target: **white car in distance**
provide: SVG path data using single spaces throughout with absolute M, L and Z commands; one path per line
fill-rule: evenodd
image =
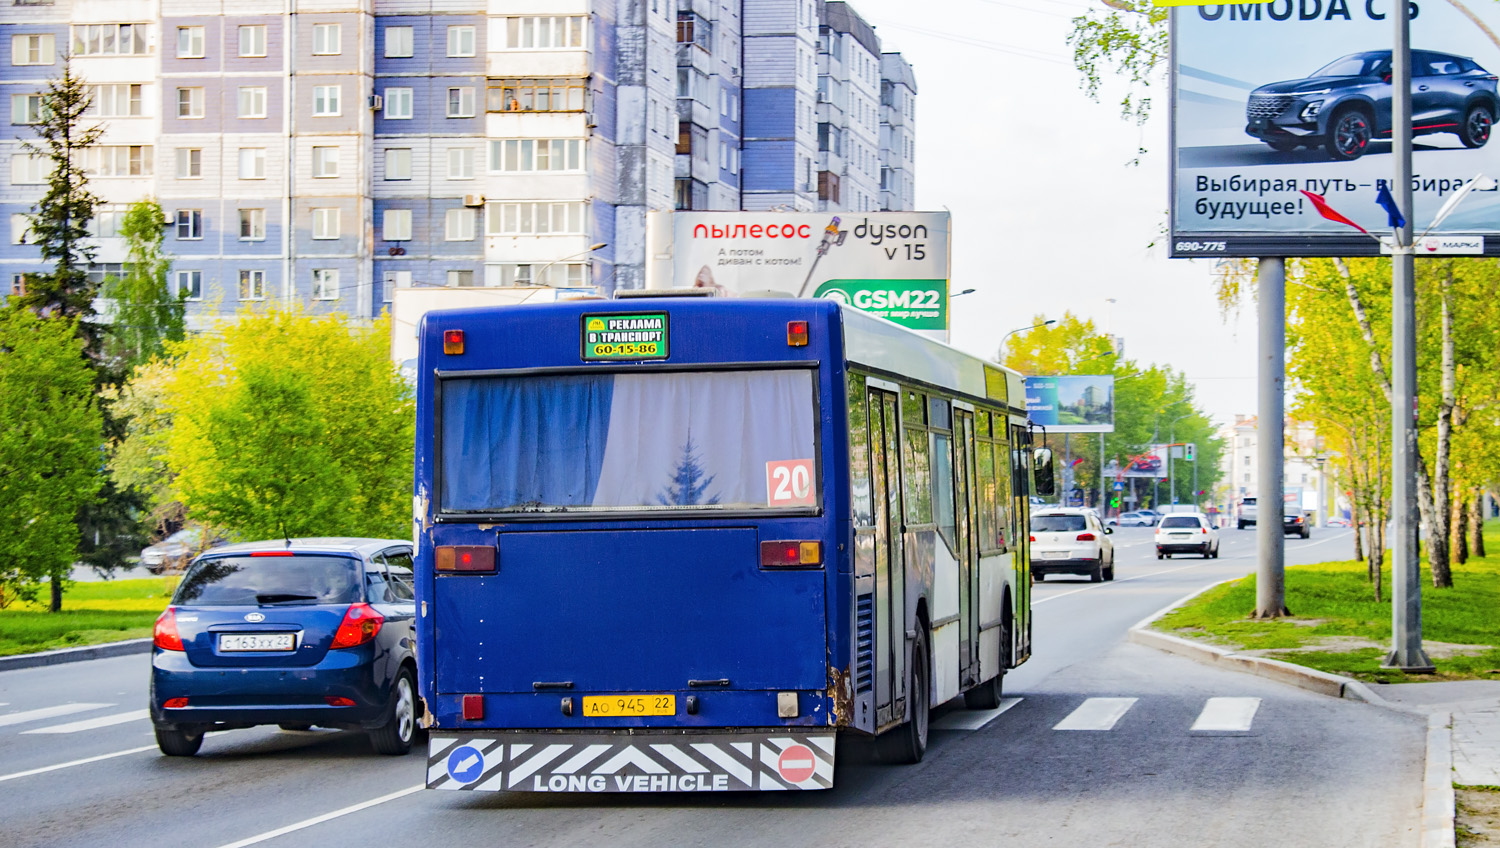
M 1094 583 L 1114 579 L 1114 554 L 1112 542 L 1106 537 L 1114 531 L 1103 526 L 1094 510 L 1083 508 L 1065 508 L 1051 507 L 1033 512 L 1030 525 L 1031 567 L 1034 581 L 1043 581 L 1046 575 L 1063 573 L 1085 575 Z
M 1158 559 L 1169 558 L 1174 554 L 1196 553 L 1205 558 L 1217 558 L 1219 551 L 1219 534 L 1206 515 L 1199 513 L 1178 513 L 1164 516 L 1155 533 L 1155 545 Z

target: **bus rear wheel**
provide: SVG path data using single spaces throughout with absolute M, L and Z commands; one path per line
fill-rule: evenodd
M 923 759 L 927 747 L 930 704 L 930 678 L 926 631 L 919 625 L 912 649 L 912 659 L 907 676 L 910 717 L 908 721 L 876 738 L 878 756 L 882 761 L 901 764 L 915 764 Z

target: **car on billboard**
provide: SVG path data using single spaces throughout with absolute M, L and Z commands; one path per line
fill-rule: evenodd
M 1392 135 L 1391 50 L 1376 50 L 1350 54 L 1334 60 L 1305 78 L 1271 83 L 1253 89 L 1246 106 L 1246 132 L 1280 152 L 1322 146 L 1335 161 L 1355 160 L 1367 152 L 1372 141 Z M 1452 133 L 1467 148 L 1479 148 L 1487 143 L 1500 106 L 1496 77 L 1469 58 L 1427 50 L 1412 50 L 1412 98 L 1413 134 Z

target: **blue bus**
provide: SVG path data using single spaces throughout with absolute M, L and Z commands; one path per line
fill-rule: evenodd
M 926 750 L 930 708 L 962 695 L 968 708 L 996 708 L 1005 672 L 1031 654 L 1028 497 L 1051 491 L 1051 453 L 1031 445 L 1020 375 L 832 301 L 670 296 L 436 311 L 420 322 L 415 497 L 418 668 L 429 747 L 427 786 L 462 790 L 630 792 L 820 789 L 832 786 L 837 735 L 868 736 L 884 761 L 916 762 Z

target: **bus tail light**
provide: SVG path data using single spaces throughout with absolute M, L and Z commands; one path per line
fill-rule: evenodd
M 808 345 L 808 338 L 809 328 L 808 321 L 790 321 L 787 325 L 787 342 L 789 346 L 804 346 Z
M 337 649 L 355 647 L 370 641 L 376 636 L 384 621 L 384 617 L 366 602 L 351 604 L 337 630 L 330 648 Z
M 437 546 L 434 553 L 435 571 L 442 572 L 490 573 L 497 570 L 496 561 L 496 548 L 487 546 Z
M 461 329 L 451 329 L 443 331 L 443 350 L 445 354 L 450 355 L 464 354 L 464 331 Z
M 175 607 L 169 606 L 160 614 L 155 623 L 153 641 L 154 646 L 163 650 L 184 651 L 184 647 L 177 628 L 175 612 Z
M 1089 532 L 1077 534 L 1076 541 L 1095 541 L 1096 537 L 1094 533 Z
M 766 567 L 793 567 L 819 565 L 822 563 L 822 544 L 818 541 L 783 540 L 785 541 L 762 541 L 761 546 L 761 566 Z

